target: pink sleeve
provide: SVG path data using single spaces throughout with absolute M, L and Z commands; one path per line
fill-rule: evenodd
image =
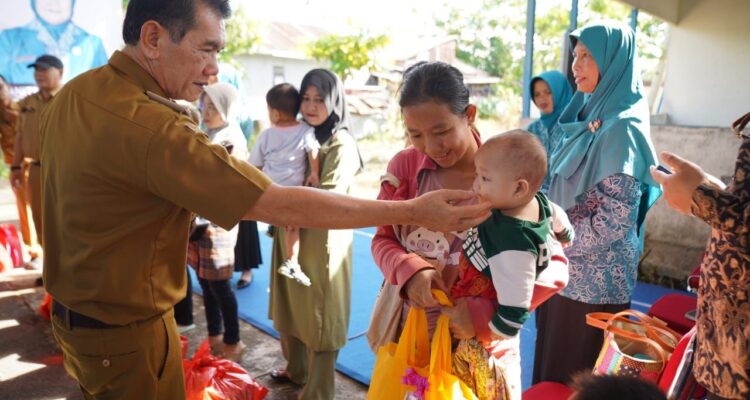
M 371 244 L 371 250 L 375 263 L 381 270 L 386 280 L 393 285 L 401 286 L 405 283 L 418 271 L 427 268 L 433 268 L 433 266 L 416 254 L 408 252 L 403 246 L 397 236 L 392 225 L 379 226 Z M 394 186 L 389 180 L 384 179 L 378 196 L 378 200 L 405 200 L 413 197 L 408 190 L 409 181 L 416 178 L 410 176 L 409 159 L 404 152 L 396 155 L 389 164 L 387 170 L 388 174 L 396 178 L 399 186 Z

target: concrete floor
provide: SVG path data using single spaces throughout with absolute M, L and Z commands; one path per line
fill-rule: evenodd
M 36 313 L 44 294 L 43 289 L 34 285 L 41 272 L 17 269 L 0 273 L 0 399 L 27 399 L 32 400 L 83 399 L 76 383 L 63 371 L 61 354 L 52 335 L 50 323 Z M 300 388 L 291 385 L 276 384 L 268 375 L 272 369 L 285 366 L 278 340 L 247 323 L 240 321 L 241 339 L 248 347 L 240 363 L 256 380 L 269 389 L 268 400 L 284 400 L 295 399 Z M 189 343 L 188 356 L 192 355 L 207 334 L 202 298 L 194 294 L 194 312 L 196 328 L 185 333 Z M 336 375 L 336 399 L 365 399 L 367 387 L 341 374 Z M 13 195 L 3 178 L 0 182 L 0 222 L 18 222 Z

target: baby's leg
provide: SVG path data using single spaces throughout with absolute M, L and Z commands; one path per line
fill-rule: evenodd
M 285 247 L 287 258 L 287 260 L 291 260 L 294 264 L 298 264 L 299 244 L 300 237 L 300 233 L 299 228 L 295 227 L 286 227 L 286 240 Z
M 497 371 L 497 375 L 504 375 L 508 389 L 510 400 L 521 400 L 522 389 L 521 378 L 520 338 L 520 334 L 513 338 L 504 340 L 492 350 L 505 350 L 501 357 L 495 360 L 495 367 Z

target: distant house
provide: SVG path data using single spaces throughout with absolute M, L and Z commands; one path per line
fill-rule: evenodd
M 235 58 L 241 67 L 244 90 L 252 117 L 260 123 L 260 129 L 268 126 L 268 120 L 265 94 L 275 84 L 287 82 L 299 87 L 302 79 L 308 71 L 315 68 L 326 67 L 326 63 L 309 58 L 305 53 L 306 45 L 329 33 L 321 27 L 293 24 L 275 21 L 260 22 L 261 45 L 253 54 L 241 55 Z
M 394 93 L 400 83 L 403 71 L 410 66 L 419 61 L 426 61 L 430 62 L 441 61 L 456 67 L 464 76 L 464 81 L 469 88 L 472 96 L 483 97 L 491 94 L 492 87 L 500 81 L 499 77 L 492 76 L 486 72 L 471 66 L 458 59 L 456 55 L 457 37 L 450 35 L 437 37 L 417 38 L 412 41 L 401 40 L 384 50 L 382 57 L 390 60 L 390 65 L 382 70 L 373 74 L 370 83 L 386 87 Z

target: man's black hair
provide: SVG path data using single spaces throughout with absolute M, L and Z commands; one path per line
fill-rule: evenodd
M 173 42 L 177 43 L 181 41 L 189 30 L 193 28 L 196 22 L 196 15 L 197 5 L 199 1 L 218 15 L 225 19 L 231 15 L 229 0 L 131 0 L 128 5 L 123 25 L 123 41 L 129 45 L 136 45 L 140 38 L 140 32 L 143 24 L 150 20 L 154 20 L 167 29 Z

